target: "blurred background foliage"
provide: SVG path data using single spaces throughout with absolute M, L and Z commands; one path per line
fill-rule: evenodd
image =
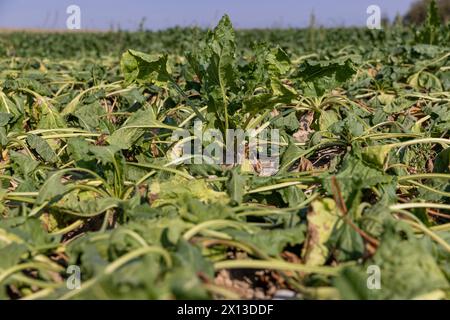
M 422 24 L 426 20 L 427 14 L 427 9 L 429 4 L 431 0 L 419 0 L 414 3 L 404 17 L 404 22 L 408 24 Z M 444 23 L 448 23 L 450 20 L 450 0 L 437 0 L 437 5 L 439 9 L 439 13 L 441 18 Z

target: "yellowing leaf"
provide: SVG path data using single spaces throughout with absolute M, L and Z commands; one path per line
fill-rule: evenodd
M 221 192 L 215 191 L 207 185 L 209 184 L 203 180 L 189 180 L 182 178 L 174 178 L 170 180 L 162 182 L 153 182 L 150 187 L 150 192 L 154 200 L 152 204 L 153 207 L 158 207 L 167 204 L 174 204 L 181 200 L 186 196 L 197 199 L 206 203 L 211 202 L 217 202 L 225 204 L 230 200 L 226 192 Z
M 376 165 L 380 167 L 382 167 L 388 155 L 392 148 L 392 146 L 390 145 L 377 145 L 375 146 L 370 146 L 363 149 L 362 152 L 363 159 L 368 162 Z
M 339 219 L 339 212 L 334 200 L 326 197 L 325 199 L 317 200 L 312 203 L 312 208 L 307 214 L 308 227 L 306 244 L 302 253 L 302 255 L 305 264 L 315 266 L 323 265 L 326 261 L 329 254 L 329 250 L 326 244 L 330 237 Z

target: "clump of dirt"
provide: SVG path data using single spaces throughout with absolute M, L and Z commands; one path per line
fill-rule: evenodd
M 266 300 L 271 299 L 278 290 L 286 287 L 281 277 L 274 272 L 266 270 L 231 269 L 233 270 L 222 270 L 217 273 L 214 283 L 238 294 L 242 299 L 249 299 Z

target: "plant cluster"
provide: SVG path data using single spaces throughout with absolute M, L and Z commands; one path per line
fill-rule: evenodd
M 42 34 L 0 34 L 0 299 L 181 299 L 242 298 L 271 297 L 280 287 L 295 291 L 300 299 L 357 299 L 448 298 L 450 273 L 450 53 L 445 29 L 438 29 L 432 17 L 419 34 L 400 27 L 383 30 L 335 30 L 277 31 L 235 31 L 226 15 L 213 31 L 175 29 L 159 33 L 83 34 L 54 34 L 44 39 Z M 280 133 L 280 167 L 271 177 L 260 174 L 266 164 L 245 162 L 240 165 L 175 164 L 169 156 L 177 144 L 169 139 L 176 129 L 192 130 L 195 120 L 202 120 L 204 130 L 277 128 Z M 81 290 L 67 288 L 67 266 L 81 267 Z M 367 267 L 377 265 L 381 272 L 381 290 L 367 288 Z M 113 48 L 111 39 L 116 36 L 126 39 Z M 75 47 L 65 47 L 76 38 Z

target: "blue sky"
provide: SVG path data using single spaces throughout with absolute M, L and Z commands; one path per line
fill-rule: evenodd
M 365 25 L 367 17 L 366 8 L 373 3 L 380 6 L 383 14 L 392 19 L 398 13 L 405 13 L 414 0 L 270 0 L 146 0 L 130 0 L 124 1 L 100 0 L 0 0 L 0 28 L 28 28 L 63 29 L 67 18 L 66 9 L 70 4 L 77 4 L 81 9 L 82 29 L 108 29 L 112 26 L 130 30 L 137 29 L 142 18 L 146 18 L 145 27 L 149 29 L 162 29 L 178 25 L 183 26 L 197 25 L 204 27 L 214 26 L 224 13 L 228 13 L 237 28 L 288 27 L 307 27 L 311 12 L 314 12 L 318 24 L 326 26 L 336 26 Z

